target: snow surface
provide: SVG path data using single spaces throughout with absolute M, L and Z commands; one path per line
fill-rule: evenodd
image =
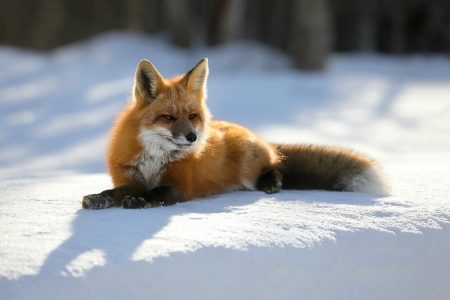
M 215 48 L 178 49 L 167 44 L 162 37 L 152 37 L 118 31 L 65 47 L 48 54 L 0 46 L 0 299 L 393 299 L 447 299 L 450 291 L 450 58 L 442 56 L 389 57 L 365 54 L 334 55 L 324 72 L 303 72 L 291 69 L 292 63 L 284 54 L 255 43 L 243 42 Z M 342 146 L 357 149 L 379 160 L 392 179 L 395 193 L 387 197 L 354 193 L 314 191 L 285 191 L 269 196 L 261 192 L 238 192 L 204 198 L 168 207 L 140 210 L 109 209 L 98 211 L 80 210 L 80 196 L 112 187 L 104 169 L 104 151 L 110 125 L 115 115 L 125 103 L 131 88 L 135 69 L 140 59 L 147 58 L 167 77 L 186 72 L 203 57 L 209 57 L 208 103 L 215 118 L 237 122 L 252 129 L 268 140 L 278 142 L 307 142 Z

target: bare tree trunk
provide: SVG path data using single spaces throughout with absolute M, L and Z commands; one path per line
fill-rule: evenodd
M 191 29 L 192 21 L 190 9 L 189 5 L 188 0 L 164 0 L 165 7 L 164 8 L 166 13 L 168 25 L 171 35 L 173 43 L 180 46 L 185 47 L 189 47 L 191 43 Z
M 408 4 L 402 0 L 398 0 L 394 1 L 390 0 L 382 0 L 383 13 L 389 22 L 390 28 L 388 35 L 388 52 L 395 53 L 401 53 L 405 52 L 406 48 L 406 17 L 405 19 Z
M 275 1 L 269 0 L 258 0 L 257 3 L 252 5 L 254 6 L 258 5 L 257 32 L 257 38 L 264 43 L 284 50 L 288 50 L 289 31 L 291 18 L 291 0 L 279 0 Z
M 306 69 L 323 69 L 325 61 L 329 53 L 330 41 L 330 24 L 328 8 L 325 0 L 293 0 L 293 19 L 291 32 L 290 36 L 289 51 L 292 54 L 296 64 L 296 67 Z
M 0 0 L 0 44 L 8 44 L 25 47 L 35 47 L 32 40 L 34 34 L 36 19 L 36 11 L 39 10 L 42 1 L 37 0 L 33 1 L 21 0 Z
M 260 26 L 258 25 L 260 24 L 261 8 L 260 0 L 247 0 L 246 22 L 245 37 L 245 38 L 250 39 L 258 39 L 259 35 Z
M 128 26 L 131 30 L 140 31 L 144 31 L 145 29 L 145 21 L 146 17 L 144 5 L 144 0 L 128 0 Z
M 273 6 L 274 5 L 272 13 L 273 15 L 271 25 L 271 30 L 270 34 L 271 34 L 270 40 L 271 40 L 270 44 L 276 47 L 284 50 L 288 50 L 288 29 L 290 25 L 289 18 L 290 14 L 289 9 L 290 5 L 289 0 L 278 0 L 273 2 Z
M 211 16 L 208 28 L 208 44 L 212 45 L 217 44 L 226 43 L 240 38 L 244 36 L 245 24 L 246 0 L 220 0 L 215 3 L 215 8 L 213 11 L 213 16 Z
M 244 21 L 246 5 L 246 0 L 229 0 L 228 8 L 224 17 L 221 30 L 222 42 L 227 42 L 235 40 L 241 38 L 243 35 L 245 22 Z
M 405 52 L 406 46 L 406 41 L 405 22 L 404 18 L 401 14 L 394 19 L 392 19 L 393 25 L 393 26 L 390 38 L 390 49 L 392 53 L 401 53 Z
M 161 29 L 161 13 L 162 5 L 161 0 L 128 0 L 126 4 L 128 8 L 128 17 L 127 15 L 128 23 L 128 28 L 137 31 L 155 33 Z
M 66 12 L 64 0 L 42 0 L 37 12 L 37 16 L 34 35 L 33 36 L 33 44 L 39 49 L 48 50 L 57 46 L 58 46 L 61 41 L 61 34 L 64 28 L 66 16 Z
M 155 33 L 159 31 L 162 27 L 162 17 L 163 5 L 162 1 L 165 1 L 163 0 L 147 0 L 146 15 L 147 22 L 146 31 L 150 32 L 151 33 Z
M 376 0 L 365 0 L 359 3 L 358 23 L 358 41 L 359 45 L 358 46 L 359 50 L 364 51 L 374 51 L 376 47 Z

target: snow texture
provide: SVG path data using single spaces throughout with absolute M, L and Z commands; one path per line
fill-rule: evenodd
M 259 44 L 244 42 L 213 48 L 178 49 L 167 44 L 162 37 L 152 37 L 117 31 L 65 47 L 47 54 L 0 46 L 0 299 L 447 299 L 450 291 L 450 58 L 438 56 L 387 57 L 367 54 L 334 55 L 324 72 L 305 72 L 293 70 L 291 61 L 283 54 Z M 260 192 L 234 192 L 153 209 L 129 210 L 114 208 L 96 211 L 82 210 L 80 204 L 82 195 L 99 192 L 112 186 L 104 166 L 104 153 L 110 124 L 130 93 L 135 69 L 141 59 L 149 59 L 166 78 L 187 71 L 203 57 L 209 58 L 208 104 L 215 118 L 236 122 L 250 128 L 271 142 L 302 142 L 335 145 L 356 149 L 377 159 L 393 182 L 393 195 L 387 196 L 342 192 L 308 191 L 284 191 L 270 196 Z

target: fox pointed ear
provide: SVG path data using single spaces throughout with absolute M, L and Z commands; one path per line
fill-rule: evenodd
M 150 62 L 146 60 L 142 60 L 139 64 L 136 71 L 135 76 L 135 88 L 134 92 L 136 97 L 147 103 L 151 103 L 158 95 L 161 91 L 164 86 L 164 80 L 157 70 Z
M 194 68 L 184 75 L 183 81 L 185 85 L 187 90 L 194 93 L 198 93 L 206 89 L 206 82 L 208 75 L 209 71 L 208 66 L 208 60 L 204 57 Z

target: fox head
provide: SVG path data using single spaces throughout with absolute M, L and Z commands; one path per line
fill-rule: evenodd
M 162 151 L 192 152 L 208 138 L 208 123 L 211 117 L 210 113 L 205 103 L 206 99 L 206 82 L 208 74 L 208 62 L 205 57 L 191 70 L 185 74 L 171 79 L 166 79 L 162 77 L 154 66 L 148 60 L 142 60 L 138 65 L 135 76 L 134 96 L 139 126 L 139 132 L 138 139 L 145 148 L 153 152 Z

